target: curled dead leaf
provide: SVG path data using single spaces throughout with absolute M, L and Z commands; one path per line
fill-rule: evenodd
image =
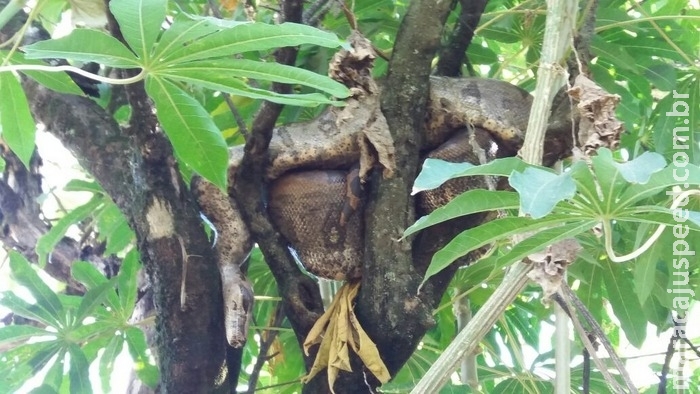
M 303 346 L 305 354 L 309 354 L 310 346 L 321 343 L 314 363 L 308 374 L 301 379 L 302 383 L 307 383 L 319 372 L 328 367 L 328 383 L 332 393 L 334 383 L 340 371 L 352 372 L 350 361 L 350 349 L 358 355 L 364 364 L 380 382 L 385 383 L 390 379 L 390 374 L 380 356 L 376 346 L 362 328 L 353 311 L 353 301 L 359 291 L 359 283 L 346 283 L 338 292 L 328 309 L 317 321 L 308 334 Z

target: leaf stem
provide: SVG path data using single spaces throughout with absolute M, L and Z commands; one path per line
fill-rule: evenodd
M 25 6 L 28 1 L 26 0 L 11 0 L 0 12 L 0 30 Z
M 134 83 L 143 80 L 146 75 L 146 71 L 143 69 L 136 75 L 132 77 L 121 79 L 111 78 L 102 76 L 88 72 L 78 67 L 67 65 L 54 66 L 42 65 L 6 65 L 4 66 L 0 66 L 0 72 L 25 71 L 64 72 L 62 71 L 72 72 L 100 82 L 116 85 L 125 85 Z
M 620 256 L 616 255 L 612 247 L 612 229 L 611 220 L 607 219 L 602 222 L 604 231 L 606 252 L 611 261 L 617 263 L 622 263 L 634 259 L 638 257 L 652 246 L 658 239 L 668 225 L 666 224 L 660 224 L 656 230 L 648 240 L 640 247 L 636 250 L 626 255 Z M 700 195 L 700 190 L 686 190 L 678 195 L 673 201 L 670 210 L 676 209 L 680 204 L 681 201 L 691 195 Z

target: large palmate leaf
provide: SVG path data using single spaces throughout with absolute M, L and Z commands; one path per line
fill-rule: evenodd
M 531 254 L 541 251 L 546 247 L 555 243 L 569 238 L 573 238 L 594 226 L 598 221 L 582 219 L 568 224 L 543 230 L 517 243 L 504 255 L 498 259 L 498 264 L 508 264 L 522 259 Z
M 141 267 L 137 250 L 133 248 L 126 256 L 123 261 L 118 277 L 119 298 L 124 319 L 128 319 L 133 311 L 135 306 L 138 290 L 137 284 L 138 276 L 138 272 Z
M 171 82 L 164 79 L 149 76 L 146 81 L 146 90 L 155 103 L 158 118 L 170 140 L 178 158 L 206 179 L 223 189 L 226 187 L 226 172 L 228 160 L 228 152 L 226 143 L 218 129 L 205 109 L 193 98 Z

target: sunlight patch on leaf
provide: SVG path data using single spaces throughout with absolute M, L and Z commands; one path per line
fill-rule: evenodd
M 642 155 L 628 162 L 622 163 L 615 163 L 615 165 L 626 180 L 631 183 L 646 184 L 654 173 L 661 171 L 666 166 L 666 162 L 663 156 L 654 152 L 644 152 Z
M 449 179 L 466 176 L 482 175 L 499 176 L 509 176 L 512 171 L 521 171 L 529 166 L 518 158 L 512 157 L 494 160 L 486 164 L 476 166 L 470 163 L 452 163 L 438 159 L 426 159 L 423 164 L 421 172 L 415 181 L 411 194 L 414 195 L 420 192 L 437 188 Z

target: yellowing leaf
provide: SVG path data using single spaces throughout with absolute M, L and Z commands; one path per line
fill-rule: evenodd
M 389 372 L 382 360 L 376 346 L 362 328 L 354 313 L 352 303 L 359 290 L 359 283 L 351 284 L 346 283 L 338 292 L 328 309 L 319 319 L 311 329 L 304 343 L 304 351 L 308 355 L 309 348 L 315 344 L 320 343 L 316 359 L 309 373 L 300 380 L 305 384 L 324 368 L 328 368 L 327 375 L 330 389 L 334 394 L 333 385 L 340 371 L 352 372 L 350 364 L 350 348 L 356 353 L 367 367 L 381 383 L 386 383 L 390 378 Z

